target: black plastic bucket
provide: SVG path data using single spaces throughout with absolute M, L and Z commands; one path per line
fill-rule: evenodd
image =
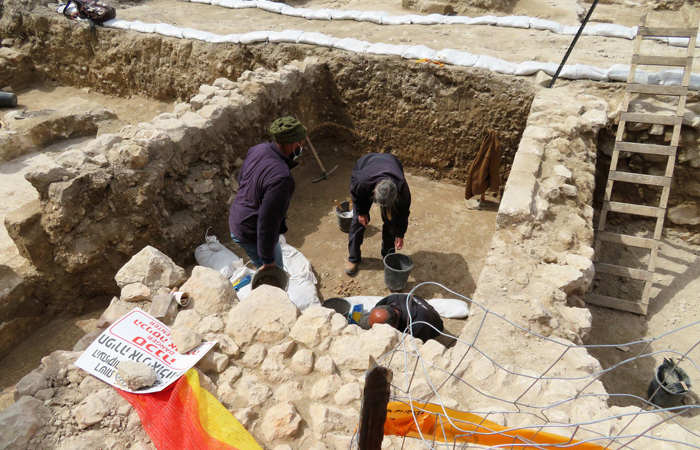
M 12 108 L 16 107 L 18 102 L 15 94 L 10 92 L 4 92 L 0 91 L 0 107 L 8 107 Z
M 326 300 L 322 304 L 322 306 L 331 309 L 347 318 L 351 308 L 350 302 L 349 302 L 343 298 L 331 298 Z
M 352 212 L 349 208 L 349 201 L 340 202 L 340 209 L 336 205 L 335 209 L 338 225 L 341 231 L 348 233 L 352 219 Z
M 277 266 L 275 266 L 263 270 L 262 267 L 256 271 L 251 281 L 251 291 L 262 285 L 268 285 L 279 288 L 285 291 L 288 289 L 289 275 L 285 270 Z
M 406 255 L 398 253 L 389 253 L 384 258 L 384 275 L 385 285 L 392 291 L 399 291 L 404 288 L 408 280 L 409 275 L 414 265 L 412 259 Z
M 663 364 L 655 371 L 654 378 L 651 382 L 647 390 L 647 396 L 650 402 L 661 408 L 671 408 L 679 405 L 684 397 L 687 393 L 691 384 L 688 376 L 683 370 L 678 367 L 674 367 L 673 361 L 665 360 Z

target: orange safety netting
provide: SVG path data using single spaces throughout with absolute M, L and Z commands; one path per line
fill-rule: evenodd
M 420 438 L 430 441 L 451 442 L 468 442 L 484 446 L 505 446 L 519 450 L 545 449 L 550 450 L 564 449 L 579 450 L 603 450 L 604 447 L 587 442 L 582 442 L 569 438 L 537 430 L 525 429 L 510 429 L 471 413 L 449 409 L 435 404 L 413 402 L 412 406 L 402 402 L 390 402 L 387 407 L 387 417 L 384 428 L 384 434 Z
M 190 369 L 186 374 L 162 391 L 148 394 L 136 394 L 116 389 L 137 411 L 144 428 L 155 446 L 159 450 L 262 450 L 255 440 L 222 404 L 199 384 L 199 378 L 196 370 Z

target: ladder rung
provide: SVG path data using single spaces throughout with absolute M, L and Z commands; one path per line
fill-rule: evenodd
M 608 201 L 603 203 L 603 208 L 608 211 L 652 217 L 663 217 L 665 214 L 665 208 L 654 207 L 650 206 L 632 204 Z
M 610 232 L 600 231 L 597 236 L 597 239 L 604 242 L 627 245 L 642 248 L 653 250 L 658 248 L 659 244 L 657 240 L 635 236 L 614 233 Z
M 675 156 L 677 148 L 676 146 L 668 146 L 652 144 L 624 142 L 617 141 L 615 144 L 614 150 L 626 152 L 671 156 Z
M 680 126 L 682 122 L 682 117 L 677 116 L 641 113 L 636 113 L 622 112 L 620 121 L 631 122 L 645 123 Z
M 637 30 L 637 34 L 642 36 L 659 37 L 687 37 L 689 38 L 697 34 L 697 29 L 693 28 L 648 27 L 639 26 Z
M 636 83 L 627 85 L 627 92 L 636 93 L 658 95 L 671 95 L 675 96 L 688 95 L 688 88 L 684 86 L 676 86 L 654 85 L 640 84 Z
M 597 272 L 620 276 L 633 279 L 647 281 L 653 281 L 653 277 L 654 273 L 646 270 L 637 269 L 600 262 L 594 262 L 595 271 Z
M 587 293 L 585 301 L 591 304 L 598 305 L 606 307 L 630 312 L 638 314 L 646 315 L 648 305 L 640 303 L 592 293 Z
M 651 185 L 669 187 L 671 184 L 671 177 L 649 175 L 616 171 L 610 171 L 608 179 L 617 181 Z
M 667 56 L 645 55 L 633 55 L 631 62 L 632 64 L 645 65 L 670 66 L 687 67 L 692 66 L 693 57 L 671 57 Z

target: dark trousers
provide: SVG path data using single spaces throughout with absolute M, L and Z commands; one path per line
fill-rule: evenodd
M 348 246 L 349 256 L 348 261 L 358 264 L 361 260 L 361 246 L 364 240 L 364 234 L 366 227 L 360 224 L 357 213 L 353 211 L 353 216 L 349 231 L 349 242 Z M 382 239 L 381 254 L 383 258 L 389 251 L 394 249 L 394 242 L 395 238 L 391 221 L 389 220 L 384 211 L 382 211 L 381 216 L 383 221 L 382 232 Z

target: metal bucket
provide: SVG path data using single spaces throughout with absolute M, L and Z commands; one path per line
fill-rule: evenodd
M 340 209 L 336 205 L 335 209 L 338 225 L 341 231 L 348 233 L 352 220 L 353 214 L 349 207 L 349 201 L 340 202 Z
M 389 253 L 384 258 L 384 273 L 385 285 L 392 291 L 399 291 L 404 288 L 408 280 L 409 275 L 414 265 L 412 259 L 406 255 L 398 253 Z
M 4 92 L 0 91 L 0 107 L 8 107 L 12 108 L 16 107 L 18 102 L 15 94 L 10 92 Z

